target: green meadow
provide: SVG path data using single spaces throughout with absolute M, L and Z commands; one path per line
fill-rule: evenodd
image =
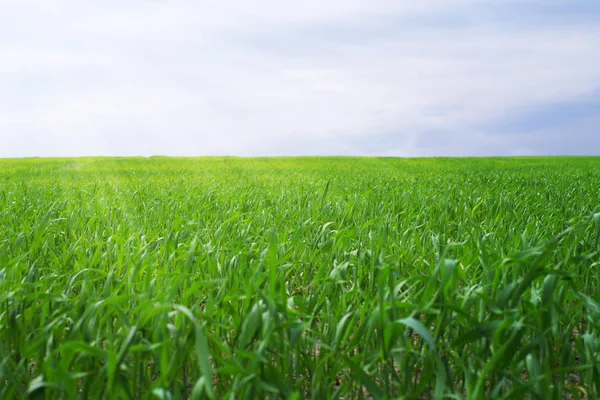
M 0 159 L 0 399 L 262 399 L 492 399 L 594 399 L 600 397 L 600 157 L 417 159 L 330 157 L 321 158 L 149 158 Z

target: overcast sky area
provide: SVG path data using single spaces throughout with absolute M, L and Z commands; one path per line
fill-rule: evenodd
M 0 157 L 116 155 L 236 155 L 240 156 L 297 155 L 445 156 L 600 154 L 600 0 L 194 0 L 186 1 L 146 0 L 0 0 Z

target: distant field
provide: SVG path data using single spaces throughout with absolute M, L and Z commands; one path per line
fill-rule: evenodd
M 600 157 L 447 159 L 333 158 L 122 158 L 42 159 L 0 160 L 0 398 L 163 399 L 208 398 L 216 399 L 437 398 L 470 399 L 499 398 L 598 398 L 600 394 Z

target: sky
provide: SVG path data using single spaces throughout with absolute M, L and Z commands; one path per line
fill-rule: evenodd
M 425 156 L 600 155 L 600 0 L 127 0 L 0 0 L 0 157 L 61 156 L 189 156 L 222 155 L 249 156 L 304 155 Z

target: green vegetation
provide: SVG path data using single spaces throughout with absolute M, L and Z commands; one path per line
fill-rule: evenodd
M 397 159 L 375 158 L 273 158 L 259 159 L 87 158 L 0 160 L 0 398 L 147 398 L 170 399 L 199 398 L 229 399 L 422 398 L 474 399 L 491 398 L 597 398 L 600 394 L 600 158 Z

